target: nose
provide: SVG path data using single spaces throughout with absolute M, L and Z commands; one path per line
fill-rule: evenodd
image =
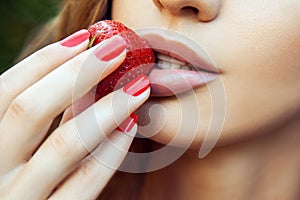
M 153 0 L 154 2 L 159 8 L 168 10 L 171 14 L 176 15 L 180 15 L 186 12 L 191 12 L 195 13 L 198 20 L 207 22 L 213 20 L 218 15 L 221 5 L 220 0 Z

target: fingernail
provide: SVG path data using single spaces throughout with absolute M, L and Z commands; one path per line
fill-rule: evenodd
M 150 87 L 150 81 L 147 76 L 143 75 L 140 75 L 127 84 L 123 89 L 124 92 L 132 96 L 137 96 L 141 94 Z
M 104 44 L 100 46 L 96 49 L 94 53 L 96 57 L 102 61 L 106 62 L 111 60 L 115 58 L 121 54 L 124 50 L 126 47 L 126 42 L 119 36 L 115 36 L 105 41 L 104 40 Z
M 88 39 L 89 39 L 90 35 L 89 31 L 84 29 L 76 32 L 64 39 L 60 42 L 61 45 L 67 47 L 72 47 L 76 46 L 80 44 Z
M 118 125 L 120 126 L 116 129 L 125 133 L 126 133 L 130 132 L 136 123 L 138 119 L 138 116 L 136 114 L 132 114 L 120 125 Z

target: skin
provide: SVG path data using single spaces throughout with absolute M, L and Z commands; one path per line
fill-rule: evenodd
M 189 140 L 194 142 L 183 156 L 164 168 L 147 174 L 138 191 L 139 199 L 285 199 L 299 199 L 300 178 L 299 137 L 300 122 L 299 105 L 300 69 L 299 42 L 299 1 L 236 1 L 152 0 L 138 0 L 133 4 L 131 0 L 115 0 L 113 4 L 113 18 L 121 21 L 132 28 L 157 27 L 175 30 L 191 38 L 207 51 L 221 72 L 225 95 L 215 102 L 209 93 L 220 92 L 217 82 L 209 83 L 210 92 L 205 87 L 183 94 L 176 98 L 149 99 L 139 111 L 142 125 L 152 120 L 149 127 L 153 131 L 161 120 L 166 122 L 160 131 L 151 138 L 165 145 L 174 137 L 178 128 L 182 128 L 184 135 L 178 138 L 176 145 L 180 147 L 186 146 Z M 97 102 L 90 101 L 91 89 L 106 75 L 110 73 L 121 64 L 125 56 L 125 52 L 108 62 L 101 62 L 95 58 L 94 51 L 102 45 L 87 50 L 88 39 L 73 47 L 65 47 L 58 42 L 45 47 L 14 66 L 0 77 L 0 199 L 95 199 L 106 185 L 124 158 L 132 141 L 132 137 L 137 131 L 136 124 L 128 134 L 116 130 L 117 126 L 149 98 L 150 89 L 145 90 L 140 96 L 132 97 L 122 90 L 118 90 Z M 202 159 L 198 159 L 198 151 L 208 127 L 214 106 L 225 100 L 226 115 L 222 112 L 216 114 L 214 120 L 226 119 L 217 145 L 212 152 Z M 64 111 L 60 125 L 52 130 L 47 131 L 55 117 Z M 195 140 L 189 130 L 188 121 L 196 122 L 197 126 Z M 155 110 L 149 118 L 147 109 L 155 104 L 160 105 L 163 109 Z M 193 111 L 180 122 L 182 110 L 180 106 Z M 112 163 L 109 167 L 95 158 L 109 159 Z M 196 96 L 197 107 L 193 107 L 188 100 Z M 79 124 L 82 125 L 82 132 L 76 132 Z M 194 14 L 196 9 L 201 11 L 199 15 Z M 212 137 L 209 133 L 207 139 Z
M 105 186 L 125 157 L 137 129 L 136 123 L 125 133 L 116 128 L 149 97 L 150 90 L 149 88 L 135 98 L 121 89 L 114 92 L 94 103 L 94 96 L 91 89 L 100 81 L 122 63 L 126 55 L 124 50 L 114 57 L 106 61 L 98 59 L 105 51 L 109 43 L 112 50 L 126 44 L 121 37 L 117 36 L 110 39 L 87 50 L 89 33 L 81 43 L 74 46 L 65 46 L 60 41 L 49 45 L 31 55 L 1 75 L 0 80 L 0 157 L 1 161 L 0 170 L 0 199 L 77 199 L 95 199 Z M 49 130 L 51 123 L 61 112 L 65 112 L 59 126 Z M 87 29 L 80 32 L 88 33 Z M 121 105 L 120 109 L 114 109 Z
M 152 136 L 153 140 L 163 144 L 168 144 L 175 136 L 178 129 L 182 128 L 186 134 L 178 139 L 177 146 L 186 146 L 186 140 L 190 140 L 193 135 L 188 131 L 189 125 L 189 120 L 197 121 L 199 126 L 196 130 L 196 137 L 190 149 L 178 160 L 171 165 L 161 170 L 148 174 L 142 187 L 141 199 L 213 199 L 299 199 L 300 177 L 299 173 L 300 165 L 299 154 L 300 122 L 300 21 L 300 2 L 296 0 L 283 1 L 279 0 L 273 1 L 269 0 L 261 1 L 246 0 L 242 1 L 203 1 L 200 5 L 199 1 L 161 0 L 137 0 L 133 3 L 129 0 L 113 0 L 112 18 L 120 21 L 134 29 L 153 27 L 158 28 L 167 28 L 178 32 L 192 39 L 206 50 L 221 72 L 225 95 L 220 97 L 226 100 L 226 115 L 222 112 L 215 115 L 213 119 L 224 118 L 224 125 L 216 147 L 208 156 L 200 160 L 198 156 L 198 152 L 207 131 L 212 114 L 212 108 L 221 101 L 210 99 L 210 92 L 219 92 L 219 85 L 215 82 L 209 83 L 209 89 L 203 88 L 188 92 L 178 97 L 160 98 L 150 98 L 139 111 L 141 125 L 147 125 L 153 129 L 159 127 L 161 120 L 165 122 L 159 131 Z M 187 99 L 196 94 L 197 107 L 195 113 L 191 113 L 191 118 L 180 123 L 181 107 Z M 153 111 L 151 117 L 148 116 L 149 106 L 160 105 L 163 109 Z M 200 10 L 200 15 L 196 14 L 193 10 Z M 143 130 L 141 134 L 148 135 Z

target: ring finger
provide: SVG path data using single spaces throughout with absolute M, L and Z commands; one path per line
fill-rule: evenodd
M 102 143 L 87 158 L 83 160 L 77 169 L 65 180 L 63 182 L 55 192 L 51 195 L 49 200 L 62 199 L 96 199 L 118 168 L 125 157 L 128 151 L 130 145 L 137 130 L 137 126 L 136 125 L 126 134 L 117 130 L 115 131 Z

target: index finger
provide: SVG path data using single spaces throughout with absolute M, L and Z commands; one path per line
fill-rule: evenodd
M 90 34 L 87 30 L 83 29 L 58 42 L 49 45 L 39 50 L 23 60 L 4 73 L 0 77 L 0 120 L 3 116 L 3 115 L 13 99 L 17 97 L 20 93 L 33 84 L 62 64 L 69 60 L 83 51 L 87 49 Z

